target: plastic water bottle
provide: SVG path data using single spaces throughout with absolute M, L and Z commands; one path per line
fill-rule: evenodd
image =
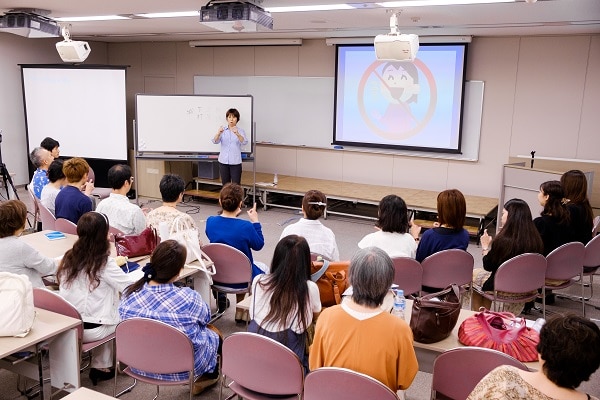
M 278 184 L 278 174 L 276 173 L 275 172 L 273 180 L 273 184 L 276 185 Z
M 404 295 L 404 293 L 402 289 L 397 289 L 396 291 L 395 289 L 394 301 L 392 311 L 392 315 L 399 317 L 404 320 L 405 318 L 405 311 L 406 301 Z

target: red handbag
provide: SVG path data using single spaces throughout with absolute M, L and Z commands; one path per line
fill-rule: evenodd
M 481 307 L 479 313 L 467 318 L 459 327 L 458 337 L 460 342 L 465 345 L 488 348 L 500 351 L 513 357 L 523 362 L 533 362 L 538 360 L 537 344 L 539 343 L 539 335 L 537 331 L 526 326 L 525 319 L 515 317 L 512 313 L 504 312 L 493 312 Z
M 120 234 L 115 234 L 115 245 L 117 256 L 123 256 L 130 257 L 145 256 L 151 254 L 160 242 L 160 239 L 155 228 L 151 227 L 147 227 L 139 234 L 132 234 L 128 235 Z

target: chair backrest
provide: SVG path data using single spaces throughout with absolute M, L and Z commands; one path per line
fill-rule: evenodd
M 303 393 L 304 377 L 304 369 L 297 355 L 291 350 L 282 344 L 265 336 L 248 332 L 237 332 L 225 338 L 223 342 L 222 353 L 222 370 L 223 374 L 245 388 L 260 393 L 274 395 L 288 395 L 299 394 Z
M 529 370 L 524 364 L 512 357 L 504 353 L 491 349 L 475 347 L 464 347 L 449 350 L 439 355 L 435 360 L 433 365 L 432 388 L 432 394 L 431 399 L 435 399 L 438 392 L 452 399 L 466 399 L 480 380 L 489 372 L 500 365 L 510 365 L 525 370 Z
M 90 165 L 88 173 L 88 181 L 91 180 L 92 180 L 93 183 L 95 183 L 95 175 L 94 171 Z
M 81 320 L 81 316 L 77 309 L 66 300 L 56 293 L 44 288 L 33 288 L 34 307 L 46 310 Z M 78 328 L 78 337 L 80 341 L 83 339 L 83 325 L 81 324 Z
M 34 229 L 37 229 L 36 225 L 40 218 L 40 208 L 39 210 L 40 203 L 39 201 L 33 192 L 33 187 L 32 183 L 29 183 L 27 187 L 27 191 L 34 207 Z
M 325 260 L 332 261 L 331 259 L 326 256 L 323 255 L 318 253 L 311 252 L 311 261 L 317 261 L 319 258 L 320 256 L 321 260 Z
M 560 246 L 551 252 L 546 257 L 547 260 L 546 279 L 559 280 L 565 280 L 570 279 L 581 274 L 583 270 L 583 265 L 585 253 L 585 246 L 579 242 L 570 242 Z
M 252 279 L 252 267 L 250 261 L 246 255 L 237 249 L 229 245 L 218 243 L 210 243 L 202 246 L 202 250 L 210 257 L 214 264 L 217 273 L 212 276 L 214 282 L 230 284 L 240 284 L 245 283 L 249 285 Z
M 66 233 L 77 235 L 77 225 L 72 222 L 69 220 L 62 218 L 56 218 L 55 223 L 55 229 L 61 232 Z
M 40 202 L 39 205 L 39 212 L 43 230 L 54 230 L 56 229 L 55 225 L 56 221 L 56 219 L 53 213 L 44 205 Z
M 420 263 L 413 258 L 405 257 L 394 257 L 392 259 L 395 273 L 393 283 L 399 286 L 397 287 L 403 290 L 406 296 L 407 295 L 418 292 L 421 290 L 423 274 L 423 269 Z
M 425 258 L 421 263 L 423 270 L 423 286 L 427 286 L 437 288 L 444 288 L 452 283 L 460 285 L 466 284 L 472 281 L 474 261 L 473 256 L 466 251 L 458 249 L 448 249 L 433 254 Z
M 397 400 L 398 398 L 395 393 L 382 383 L 367 375 L 344 368 L 330 367 L 323 367 L 310 372 L 305 379 L 303 400 L 329 400 L 333 399 L 356 400 L 368 399 L 387 400 Z
M 499 291 L 513 293 L 525 293 L 534 291 L 544 286 L 546 271 L 546 258 L 540 254 L 534 253 L 525 253 L 514 257 L 506 261 L 498 268 L 494 280 L 494 290 Z
M 593 267 L 600 266 L 600 235 L 594 237 L 585 245 L 585 252 L 583 264 L 586 267 Z
M 181 372 L 191 372 L 193 378 L 194 364 L 194 349 L 192 343 L 185 333 L 163 322 L 146 318 L 136 317 L 119 322 L 117 326 L 115 332 L 116 360 L 132 367 L 150 373 L 165 374 Z

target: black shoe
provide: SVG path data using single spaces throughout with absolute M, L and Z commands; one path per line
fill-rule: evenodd
M 226 309 L 230 307 L 230 301 L 225 296 L 221 297 L 219 295 L 218 302 L 218 312 L 221 313 L 225 312 Z
M 91 368 L 89 373 L 89 377 L 92 382 L 94 386 L 96 386 L 98 381 L 105 381 L 114 378 L 115 372 L 114 368 L 110 368 L 109 371 L 103 371 L 95 368 Z

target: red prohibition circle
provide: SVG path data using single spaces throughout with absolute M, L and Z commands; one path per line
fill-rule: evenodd
M 424 118 L 413 128 L 404 132 L 391 132 L 383 130 L 373 123 L 367 114 L 364 102 L 364 92 L 367 81 L 373 72 L 381 65 L 389 61 L 375 61 L 369 66 L 363 75 L 359 83 L 358 92 L 358 103 L 359 111 L 363 119 L 369 128 L 379 136 L 392 140 L 402 140 L 411 137 L 421 131 L 429 122 L 433 116 L 437 102 L 437 88 L 435 80 L 431 71 L 423 62 L 417 59 L 413 62 L 417 68 L 422 71 L 429 85 L 429 93 L 430 103 Z

